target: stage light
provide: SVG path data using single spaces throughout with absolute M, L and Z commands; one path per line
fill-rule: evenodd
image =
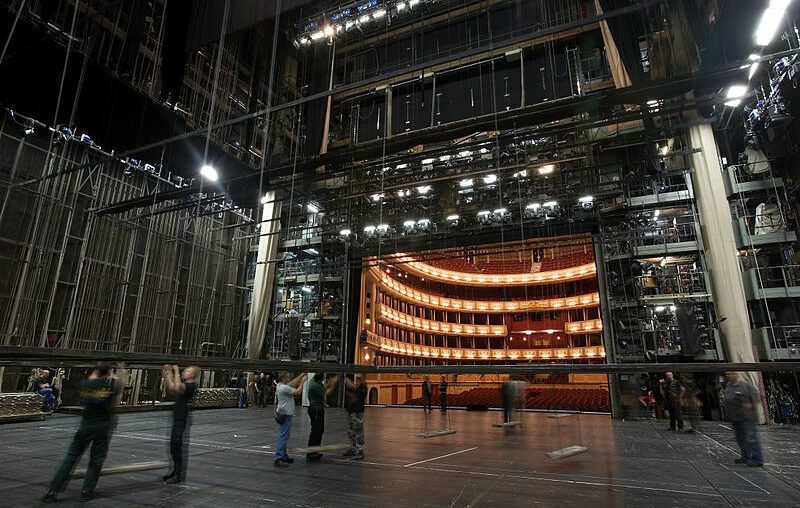
M 676 311 L 676 307 L 675 305 L 671 305 L 669 308 L 670 311 L 674 312 Z
M 664 306 L 656 306 L 654 310 L 658 313 L 658 312 L 662 312 L 666 309 L 665 308 Z
M 457 214 L 453 214 L 446 217 L 446 220 L 451 221 L 456 221 L 461 217 Z
M 504 215 L 507 211 L 507 209 L 505 208 L 498 208 L 493 211 L 494 214 L 499 215 Z
M 216 169 L 212 166 L 206 164 L 201 167 L 200 171 L 200 175 L 210 181 L 218 181 L 218 173 Z
M 592 203 L 594 199 L 593 196 L 588 195 L 586 196 L 580 197 L 578 200 L 579 203 Z
M 429 225 L 430 221 L 429 219 L 420 219 L 417 221 L 417 225 L 424 227 Z
M 461 157 L 470 157 L 472 154 L 472 152 L 468 150 L 463 150 L 465 151 L 461 151 L 457 154 Z
M 659 262 L 659 266 L 663 268 L 664 267 L 666 266 L 667 262 L 667 261 L 666 257 L 662 257 L 660 261 Z
M 547 165 L 540 166 L 537 170 L 540 175 L 547 175 L 553 173 L 556 167 L 552 164 L 545 164 Z
M 318 213 L 320 210 L 318 206 L 316 204 L 312 203 L 308 203 L 306 207 L 307 211 L 314 214 Z
M 769 45 L 781 26 L 783 17 L 788 6 L 791 0 L 772 0 L 767 8 L 764 12 L 761 18 L 755 34 L 755 43 L 759 46 L 765 46 Z
M 369 234 L 373 233 L 376 229 L 376 227 L 371 225 L 369 225 L 364 227 L 364 232 Z
M 326 25 L 323 30 L 324 36 L 329 38 L 333 37 L 335 33 L 335 28 L 331 25 Z
M 660 211 L 661 210 L 657 209 L 653 212 L 653 217 L 655 218 L 659 217 L 660 213 Z
M 476 214 L 480 217 L 484 217 L 489 215 L 492 213 L 488 210 L 483 210 L 481 211 L 480 211 Z
M 452 156 L 450 155 L 444 155 L 439 157 L 439 160 L 443 162 L 449 161 Z
M 349 229 L 343 229 L 338 233 L 342 236 L 348 236 L 353 232 Z
M 403 2 L 399 2 L 396 6 L 397 12 L 399 13 L 403 11 L 406 7 L 406 4 Z
M 370 16 L 368 15 L 364 15 L 359 18 L 358 19 L 359 23 L 363 24 L 367 23 L 370 19 Z
M 324 36 L 325 38 L 325 32 L 323 31 L 319 31 L 312 33 L 310 36 L 311 40 L 318 40 L 323 38 Z
M 346 21 L 345 25 L 345 29 L 346 31 L 351 29 L 355 24 L 355 22 L 351 21 Z
M 409 165 L 406 163 L 401 163 L 403 164 L 398 164 L 396 167 L 396 169 L 401 170 L 399 169 L 404 169 L 408 168 Z
M 542 206 L 538 203 L 531 203 L 526 206 L 526 209 L 535 210 L 539 209 Z
M 734 85 L 729 87 L 726 93 L 726 99 L 725 106 L 736 107 L 740 105 L 745 95 L 747 94 L 748 90 L 747 86 L 743 85 Z
M 301 287 L 301 290 L 306 293 L 310 293 L 312 292 L 312 288 L 309 286 L 305 286 L 305 285 Z
M 379 224 L 377 227 L 378 231 L 382 232 L 386 232 L 389 228 L 389 225 L 384 223 L 385 224 Z
M 427 158 L 425 159 L 424 159 L 420 162 L 424 165 L 428 165 L 434 163 L 436 159 L 434 158 Z
M 494 174 L 488 174 L 483 177 L 483 180 L 485 184 L 491 184 L 497 181 L 497 176 Z
M 373 202 L 377 202 L 381 200 L 383 196 L 383 194 L 381 193 L 377 193 L 370 196 Z
M 403 223 L 404 227 L 408 228 L 412 228 L 416 225 L 416 221 L 412 220 L 408 220 Z
M 418 4 L 420 0 L 409 0 L 408 3 L 409 7 L 413 7 Z
M 518 172 L 514 172 L 513 177 L 517 178 L 524 177 L 528 176 L 527 175 L 527 171 L 526 170 L 522 170 Z
M 548 201 L 543 204 L 544 207 L 547 207 L 552 208 L 557 206 L 558 205 L 557 201 Z
M 267 204 L 270 200 L 270 199 L 268 195 L 266 195 L 262 197 L 260 201 L 261 204 Z
M 376 19 L 379 19 L 385 16 L 386 14 L 386 10 L 380 9 L 378 10 L 377 10 L 373 13 L 373 17 Z
M 468 179 L 464 179 L 459 182 L 459 186 L 462 188 L 467 188 L 472 187 L 474 182 L 472 178 L 466 178 Z
M 428 193 L 431 189 L 432 187 L 429 185 L 424 185 L 422 186 L 418 186 L 417 189 L 418 193 L 423 195 Z

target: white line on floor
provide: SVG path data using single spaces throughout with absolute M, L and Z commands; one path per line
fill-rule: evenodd
M 433 461 L 463 453 L 471 451 L 476 449 L 479 447 L 473 447 L 466 449 L 462 450 L 448 454 L 416 462 L 404 465 L 403 467 L 410 467 L 421 464 Z
M 770 496 L 770 492 L 761 487 L 737 472 L 731 469 L 724 465 L 721 465 L 727 470 L 745 481 L 760 490 L 764 493 Z
M 728 426 L 722 424 L 718 424 L 719 426 L 728 430 L 731 431 L 733 430 L 732 427 L 728 427 Z

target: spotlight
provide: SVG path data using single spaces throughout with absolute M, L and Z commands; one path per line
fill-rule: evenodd
M 581 197 L 578 199 L 579 203 L 592 203 L 594 199 L 593 196 L 588 195 L 586 196 Z
M 461 217 L 457 214 L 453 214 L 446 217 L 446 220 L 451 221 L 456 221 Z
M 416 221 L 412 220 L 408 220 L 403 223 L 404 227 L 409 228 L 409 229 L 414 227 L 416 225 Z
M 408 168 L 409 165 L 406 163 L 401 163 L 403 164 L 398 164 L 396 167 L 396 169 L 404 169 Z
M 671 305 L 669 308 L 670 311 L 674 312 L 676 311 L 676 307 L 675 305 Z
M 373 233 L 376 229 L 376 227 L 371 225 L 369 225 L 364 227 L 364 232 L 369 234 Z
M 492 213 L 488 210 L 482 210 L 477 213 L 478 217 L 485 217 L 490 215 Z
M 397 12 L 399 13 L 403 11 L 406 7 L 406 4 L 403 2 L 399 2 L 396 6 Z
M 345 24 L 345 30 L 348 31 L 355 25 L 355 22 L 353 21 L 347 21 Z
M 656 311 L 654 312 L 662 312 L 666 309 L 665 308 L 664 306 L 656 306 L 654 310 Z
M 440 156 L 439 159 L 440 161 L 445 162 L 449 160 L 453 156 L 449 155 L 442 155 L 444 156 Z
M 269 197 L 266 195 L 262 197 L 260 201 L 261 204 L 267 204 L 269 201 Z
M 32 125 L 26 125 L 24 129 L 24 135 L 26 136 L 30 135 L 34 133 L 34 126 Z
M 330 38 L 334 36 L 335 30 L 333 26 L 329 25 L 327 25 L 326 27 L 325 25 L 323 32 L 324 36 Z
M 518 172 L 514 172 L 513 177 L 518 178 L 525 177 L 527 176 L 527 172 L 526 170 L 522 170 Z
M 667 262 L 667 261 L 666 257 L 662 257 L 662 258 L 659 262 L 659 266 L 663 268 L 664 267 L 666 266 Z
M 463 150 L 465 151 L 461 151 L 457 154 L 461 157 L 470 157 L 472 154 L 472 152 L 468 150 Z
M 507 211 L 507 209 L 505 208 L 498 208 L 493 211 L 494 214 L 499 215 L 504 215 Z
M 389 227 L 389 225 L 384 223 L 385 224 L 379 224 L 377 227 L 378 231 L 383 232 L 384 232 L 388 231 Z
M 309 286 L 305 286 L 305 285 L 301 287 L 301 290 L 306 293 L 310 293 L 312 292 L 312 288 Z
M 464 179 L 459 182 L 459 186 L 462 188 L 467 188 L 472 187 L 474 182 L 472 178 L 466 178 L 468 179 Z
M 557 201 L 548 201 L 543 204 L 544 207 L 553 208 L 557 206 L 558 205 Z
M 418 193 L 423 195 L 428 193 L 431 189 L 432 187 L 429 185 L 424 185 L 422 186 L 418 186 L 417 189 Z
M 200 175 L 210 181 L 218 181 L 218 172 L 213 166 L 206 164 L 201 167 L 200 171 Z
M 424 159 L 420 162 L 424 165 L 428 165 L 434 163 L 436 159 L 434 158 L 427 158 L 425 159 Z
M 383 198 L 383 194 L 382 193 L 378 193 L 371 195 L 372 202 L 378 202 Z
M 430 220 L 428 219 L 421 219 L 417 221 L 417 225 L 424 227 L 428 226 L 430 224 Z
M 497 176 L 494 174 L 488 174 L 483 177 L 483 180 L 485 184 L 491 184 L 497 181 Z
M 747 86 L 743 85 L 733 85 L 727 89 L 725 98 L 727 99 L 724 105 L 735 108 L 741 104 L 743 98 L 747 94 L 748 90 Z
M 386 10 L 380 9 L 378 10 L 376 10 L 373 14 L 373 18 L 375 19 L 379 19 L 385 16 L 386 14 Z
M 526 206 L 526 209 L 535 210 L 539 209 L 542 206 L 538 203 L 531 203 Z
M 311 40 L 318 40 L 322 38 L 326 35 L 324 31 L 319 31 L 312 33 L 310 36 Z
M 545 164 L 547 165 L 540 166 L 537 170 L 540 175 L 546 175 L 551 174 L 555 171 L 555 166 L 552 164 Z
M 318 206 L 316 204 L 312 203 L 308 203 L 306 207 L 307 211 L 313 214 L 317 214 L 320 210 Z
M 358 22 L 362 24 L 366 23 L 370 20 L 370 16 L 368 15 L 364 15 L 359 18 L 358 17 Z
M 349 229 L 343 229 L 338 233 L 342 236 L 348 236 L 353 232 Z

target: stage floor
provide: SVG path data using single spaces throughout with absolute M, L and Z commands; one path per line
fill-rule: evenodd
M 447 421 L 458 433 L 424 440 L 415 436 L 425 428 L 421 409 L 367 408 L 365 461 L 352 462 L 330 452 L 318 463 L 307 463 L 301 455 L 290 468 L 275 469 L 271 457 L 277 434 L 272 408 L 195 410 L 191 432 L 191 454 L 186 485 L 170 486 L 158 481 L 164 470 L 101 476 L 93 506 L 160 506 L 392 507 L 633 506 L 648 507 L 797 506 L 800 498 L 800 429 L 787 427 L 763 428 L 761 434 L 767 465 L 762 469 L 733 465 L 737 454 L 733 435 L 726 423 L 706 422 L 702 434 L 677 434 L 669 431 L 666 421 L 615 421 L 605 415 L 575 415 L 556 419 L 542 413 L 524 413 L 524 427 L 508 431 L 493 427 L 501 413 L 450 411 L 444 417 L 438 410 L 431 415 L 429 428 L 435 430 Z M 4 507 L 36 506 L 65 451 L 80 418 L 56 414 L 44 422 L 25 422 L 0 425 L 0 498 Z M 166 459 L 166 437 L 170 426 L 169 412 L 123 413 L 110 447 L 107 466 Z M 323 444 L 346 443 L 343 411 L 329 408 Z M 304 446 L 310 426 L 304 410 L 297 409 L 290 446 Z M 590 451 L 561 460 L 548 459 L 544 453 L 576 444 L 588 447 Z M 56 506 L 78 505 L 80 480 L 73 480 Z

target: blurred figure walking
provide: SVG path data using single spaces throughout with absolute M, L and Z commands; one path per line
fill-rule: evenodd
M 56 493 L 65 489 L 68 480 L 87 447 L 91 446 L 89 463 L 81 491 L 81 500 L 86 501 L 92 498 L 108 449 L 113 427 L 112 410 L 119 389 L 112 374 L 110 363 L 100 362 L 94 368 L 87 380 L 83 382 L 80 394 L 80 402 L 83 409 L 81 422 L 65 458 L 49 486 L 48 491 L 42 500 L 45 504 L 57 501 Z
M 347 413 L 347 434 L 351 444 L 351 449 L 344 453 L 344 456 L 356 459 L 364 459 L 364 454 L 365 440 L 363 423 L 365 407 L 365 403 L 368 392 L 367 386 L 362 374 L 356 374 L 353 381 L 345 379 L 346 391 L 346 397 L 345 402 Z
M 756 425 L 757 412 L 756 407 L 760 402 L 760 396 L 755 386 L 743 379 L 735 372 L 726 372 L 726 378 L 728 382 L 724 394 L 728 420 L 732 425 L 741 454 L 739 459 L 734 460 L 738 464 L 747 464 L 748 466 L 763 467 L 763 457 Z
M 425 411 L 432 411 L 431 403 L 432 401 L 432 390 L 429 376 L 425 375 L 423 379 L 422 388 L 423 406 Z

